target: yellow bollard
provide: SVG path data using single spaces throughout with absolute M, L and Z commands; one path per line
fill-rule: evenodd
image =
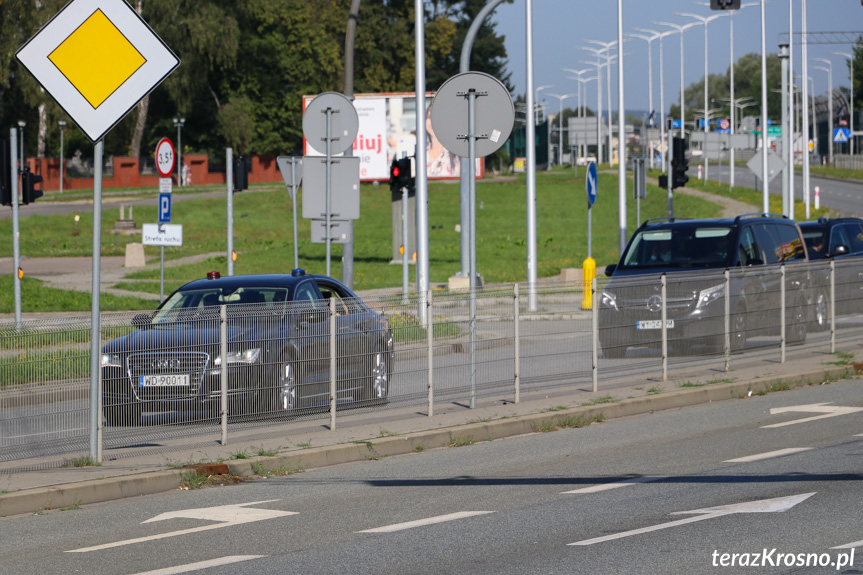
M 596 274 L 596 264 L 594 259 L 587 257 L 583 263 L 583 284 L 584 288 L 583 293 L 583 298 L 581 308 L 584 310 L 589 310 L 593 308 L 592 297 L 592 284 Z

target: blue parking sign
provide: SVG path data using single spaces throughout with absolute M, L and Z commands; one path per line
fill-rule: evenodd
M 162 224 L 171 222 L 171 194 L 167 193 L 159 193 L 159 223 Z

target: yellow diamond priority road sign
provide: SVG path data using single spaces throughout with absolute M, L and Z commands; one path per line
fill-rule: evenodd
M 73 0 L 17 52 L 18 59 L 78 125 L 91 141 L 97 142 L 118 122 L 179 65 L 179 60 L 125 0 Z

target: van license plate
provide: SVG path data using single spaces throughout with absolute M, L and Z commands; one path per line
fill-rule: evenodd
M 662 320 L 646 320 L 642 321 L 637 321 L 637 329 L 641 330 L 642 329 L 646 330 L 655 329 L 657 330 L 662 328 Z M 668 319 L 666 322 L 666 328 L 670 329 L 674 328 L 674 320 Z

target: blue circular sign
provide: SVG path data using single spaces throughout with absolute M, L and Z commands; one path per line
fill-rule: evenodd
M 590 162 L 587 171 L 586 182 L 588 205 L 591 206 L 595 203 L 597 195 L 597 170 L 595 162 Z

